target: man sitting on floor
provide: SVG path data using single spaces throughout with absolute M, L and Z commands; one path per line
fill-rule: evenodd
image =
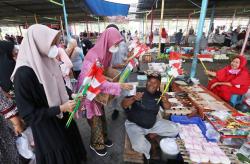
M 124 109 L 126 109 L 127 117 L 125 124 L 126 130 L 133 148 L 136 151 L 144 154 L 147 159 L 150 159 L 150 154 L 151 144 L 144 136 L 150 133 L 154 133 L 160 136 L 170 137 L 174 137 L 178 134 L 179 130 L 178 125 L 170 121 L 158 118 L 157 115 L 159 111 L 160 105 L 164 110 L 169 109 L 171 105 L 168 100 L 167 96 L 162 96 L 160 103 L 156 104 L 161 95 L 161 93 L 159 90 L 161 82 L 161 77 L 159 73 L 155 73 L 148 75 L 147 81 L 146 88 L 141 90 L 141 92 L 137 90 L 136 96 L 128 97 L 124 98 L 121 104 Z

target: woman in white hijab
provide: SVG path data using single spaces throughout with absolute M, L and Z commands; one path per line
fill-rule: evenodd
M 79 164 L 82 160 L 86 159 L 86 152 L 80 136 L 79 131 L 74 121 L 73 121 L 68 129 L 64 128 L 69 115 L 67 112 L 72 111 L 75 106 L 75 102 L 69 99 L 60 69 L 59 64 L 55 58 L 58 54 L 57 45 L 59 42 L 60 31 L 53 30 L 43 25 L 36 24 L 29 27 L 20 48 L 16 63 L 16 67 L 12 76 L 12 81 L 14 78 L 14 83 L 16 99 L 16 103 L 19 110 L 19 114 L 24 120 L 27 125 L 31 127 L 33 134 L 35 145 L 35 152 L 37 164 Z

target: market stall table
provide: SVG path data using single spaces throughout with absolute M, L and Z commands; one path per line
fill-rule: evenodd
M 221 136 L 221 140 L 225 139 L 226 138 L 246 138 L 249 133 L 250 129 L 250 116 L 246 114 L 242 113 L 240 113 L 234 108 L 227 103 L 222 100 L 221 98 L 214 94 L 202 85 L 189 86 L 184 83 L 186 82 L 184 82 L 177 81 L 172 83 L 172 89 L 176 92 L 184 92 L 188 93 L 188 97 L 189 97 L 194 107 L 195 106 L 196 107 L 201 118 L 205 119 L 219 132 Z M 227 114 L 226 117 L 222 117 L 223 115 Z

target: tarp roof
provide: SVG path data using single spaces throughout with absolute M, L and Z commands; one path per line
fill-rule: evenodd
M 208 18 L 210 18 L 212 6 L 214 2 L 215 4 L 215 17 L 220 18 L 229 18 L 233 16 L 235 9 L 236 11 L 236 17 L 249 17 L 250 15 L 250 0 L 209 0 L 208 8 L 206 16 Z M 201 6 L 201 4 L 202 0 L 165 0 L 164 11 L 164 18 L 185 18 L 187 19 L 189 14 L 195 11 L 199 11 L 201 9 L 197 6 Z M 155 10 L 154 14 L 154 18 L 160 18 L 161 8 L 161 0 L 139 0 L 139 2 L 137 6 L 137 12 L 150 10 L 153 6 Z M 137 18 L 141 18 L 145 15 L 143 14 L 137 14 Z M 196 14 L 191 17 L 199 17 L 199 14 Z
M 47 0 L 1 0 L 0 3 L 0 25 L 17 24 L 25 24 L 26 22 L 29 24 L 33 24 L 35 23 L 34 14 L 36 14 L 39 23 L 55 23 L 59 21 L 61 16 L 63 20 L 63 10 L 61 6 L 52 3 Z M 67 12 L 68 14 L 68 22 L 77 22 L 92 21 L 96 21 L 96 18 L 92 17 L 91 18 L 91 14 L 85 6 L 84 4 L 84 0 L 65 0 Z M 61 3 L 61 0 L 54 0 L 56 1 L 60 3 Z
M 85 3 L 92 14 L 99 16 L 126 16 L 128 15 L 129 7 L 131 7 L 127 4 L 116 3 L 110 2 L 103 0 L 85 0 Z
M 53 23 L 59 22 L 51 19 L 59 20 L 60 15 L 63 20 L 63 12 L 62 7 L 49 2 L 48 0 L 0 0 L 0 25 L 23 24 L 27 23 L 30 24 L 35 24 L 34 14 L 36 14 L 39 23 Z M 250 17 L 250 0 L 215 0 L 216 6 L 215 17 L 224 18 L 232 18 L 233 14 L 236 9 L 236 17 Z M 201 0 L 165 0 L 165 4 L 164 19 L 169 18 L 188 18 L 188 14 L 192 12 L 200 10 L 194 3 L 201 5 Z M 96 21 L 96 17 L 91 16 L 92 14 L 86 6 L 84 2 L 86 0 L 65 0 L 68 16 L 68 22 L 70 23 L 75 22 Z M 146 15 L 139 12 L 150 11 L 153 5 L 154 8 L 154 19 L 160 19 L 161 0 L 139 0 L 137 7 L 136 18 L 139 19 Z M 212 6 L 212 0 L 209 0 L 209 2 L 207 14 L 207 18 L 211 18 L 210 17 Z M 191 17 L 199 17 L 199 14 L 196 14 Z M 61 0 L 54 0 L 58 2 L 61 2 Z

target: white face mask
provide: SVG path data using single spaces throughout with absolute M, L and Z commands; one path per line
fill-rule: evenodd
M 119 49 L 119 47 L 117 46 L 113 46 L 109 48 L 109 52 L 114 53 L 116 53 Z
M 50 58 L 55 58 L 58 54 L 58 49 L 56 45 L 52 45 L 54 46 L 51 46 L 49 51 L 48 56 Z

